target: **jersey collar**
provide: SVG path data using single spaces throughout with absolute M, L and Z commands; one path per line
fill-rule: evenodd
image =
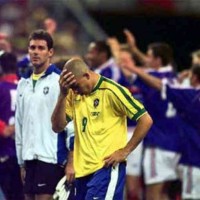
M 55 73 L 60 74 L 60 70 L 55 66 L 57 65 L 51 64 L 47 69 L 44 74 L 44 76 L 43 74 L 41 78 L 45 77 L 54 72 L 57 72 Z M 32 70 L 30 71 L 23 76 L 23 78 L 28 79 L 26 78 L 30 78 L 33 72 Z
M 91 93 L 95 92 L 100 86 L 103 80 L 103 76 L 102 78 L 101 74 L 97 83 L 93 89 Z
M 42 77 L 45 77 L 49 75 L 53 72 L 57 72 L 55 73 L 60 74 L 60 70 L 55 66 L 57 65 L 51 64 L 45 72 L 43 76 L 42 74 Z

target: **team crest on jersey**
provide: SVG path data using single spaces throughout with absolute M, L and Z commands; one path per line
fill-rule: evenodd
M 94 101 L 94 104 L 93 104 L 95 108 L 99 105 L 99 99 L 97 97 Z
M 49 87 L 44 87 L 43 92 L 45 95 L 49 93 Z

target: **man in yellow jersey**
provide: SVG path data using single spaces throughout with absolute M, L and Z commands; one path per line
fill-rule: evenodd
M 75 126 L 75 131 L 74 162 L 76 178 L 77 200 L 90 200 L 94 199 L 103 200 L 123 200 L 123 190 L 125 179 L 125 161 L 127 157 L 136 147 L 144 137 L 152 125 L 152 120 L 148 113 L 144 109 L 143 105 L 133 98 L 129 91 L 125 88 L 113 81 L 97 74 L 89 69 L 87 65 L 79 58 L 73 58 L 66 63 L 60 77 L 60 94 L 52 116 L 52 127 L 55 132 L 62 131 L 68 122 L 73 119 Z M 137 125 L 134 134 L 127 144 L 127 133 L 126 120 L 127 116 L 132 119 L 137 121 Z

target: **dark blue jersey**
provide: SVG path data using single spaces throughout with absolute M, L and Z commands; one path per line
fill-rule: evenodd
M 1 98 L 0 105 L 0 120 L 1 120 L 8 125 L 14 125 L 15 106 L 16 100 L 16 89 L 17 85 L 16 82 L 17 80 L 14 74 L 11 76 L 15 77 L 15 81 L 8 81 L 7 78 L 9 79 L 9 76 L 6 77 L 0 83 L 0 100 Z M 2 136 L 0 136 L 0 157 L 3 156 L 15 156 L 16 152 L 15 151 L 15 143 L 13 138 L 11 137 L 6 138 Z
M 182 119 L 182 123 L 183 131 L 181 142 L 182 140 L 182 147 L 181 151 L 182 151 L 181 163 L 188 165 L 196 166 L 200 167 L 200 113 L 200 89 L 191 88 L 187 88 L 172 86 L 168 85 L 166 88 L 167 96 L 167 98 L 171 100 L 176 108 Z
M 179 144 L 181 129 L 179 116 L 177 116 L 177 112 L 172 103 L 163 96 L 161 92 L 145 84 L 142 80 L 138 78 L 136 82 L 138 86 L 139 86 L 141 90 L 143 95 L 144 103 L 146 109 L 150 114 L 153 119 L 154 123 L 152 127 L 147 135 L 144 140 L 144 145 L 148 147 L 149 146 L 156 147 L 167 150 L 178 152 L 181 150 Z M 158 70 L 152 70 L 146 71 L 151 75 L 156 77 L 160 79 L 166 79 L 171 81 L 177 77 L 173 70 L 171 66 L 166 66 L 168 67 L 163 67 Z
M 119 67 L 117 66 L 114 60 L 114 58 L 113 60 L 112 58 L 107 61 L 107 62 L 100 66 L 96 69 L 94 71 L 99 74 L 101 74 L 101 75 L 106 77 L 107 78 L 111 79 L 117 82 L 119 81 L 121 75 Z

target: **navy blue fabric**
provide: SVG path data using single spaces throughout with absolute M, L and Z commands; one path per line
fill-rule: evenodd
M 79 199 L 84 200 L 89 200 L 97 198 L 99 200 L 105 200 L 106 195 L 108 188 L 108 186 L 111 180 L 111 175 L 112 167 L 105 168 L 105 167 L 101 169 L 90 175 L 76 179 L 76 191 L 77 191 L 76 195 L 76 199 L 79 200 Z M 124 163 L 120 163 L 119 165 L 118 178 L 116 187 L 114 190 L 114 194 L 113 199 L 122 200 L 123 200 L 123 193 L 125 182 L 125 172 L 126 164 Z
M 56 66 L 57 65 L 51 64 L 45 72 L 45 74 L 41 77 L 45 77 L 49 75 L 54 72 L 58 74 L 62 73 L 61 72 Z M 32 70 L 28 70 L 30 71 L 26 71 L 28 72 L 22 75 L 22 77 L 26 79 L 29 78 L 30 78 L 31 74 L 32 76 L 33 71 Z
M 64 131 L 58 134 L 57 152 L 57 158 L 58 164 L 63 165 L 65 164 L 67 160 L 68 150 L 66 146 L 66 142 L 65 141 L 67 136 L 65 131 Z
M 179 116 L 175 113 L 174 116 L 167 117 L 167 112 L 170 101 L 162 99 L 161 94 L 161 92 L 153 88 L 152 88 L 146 84 L 140 79 L 138 78 L 136 81 L 141 90 L 143 95 L 144 103 L 146 109 L 150 114 L 153 119 L 154 123 L 144 140 L 144 146 L 149 147 L 156 147 L 167 150 L 171 151 L 180 152 L 180 144 L 179 146 L 180 137 L 182 129 L 180 125 L 181 124 Z M 149 72 L 149 74 L 156 77 L 160 79 L 167 79 L 169 82 L 173 80 L 176 76 L 174 72 L 171 70 L 165 72 L 153 71 Z
M 167 89 L 167 97 L 171 100 L 178 111 L 179 112 L 182 119 L 182 132 L 183 130 L 182 136 L 181 143 L 182 141 L 181 148 L 182 146 L 181 152 L 182 156 L 180 162 L 187 165 L 197 166 L 200 167 L 200 134 L 200 90 L 193 88 L 183 89 L 185 88 L 175 88 L 168 86 Z

